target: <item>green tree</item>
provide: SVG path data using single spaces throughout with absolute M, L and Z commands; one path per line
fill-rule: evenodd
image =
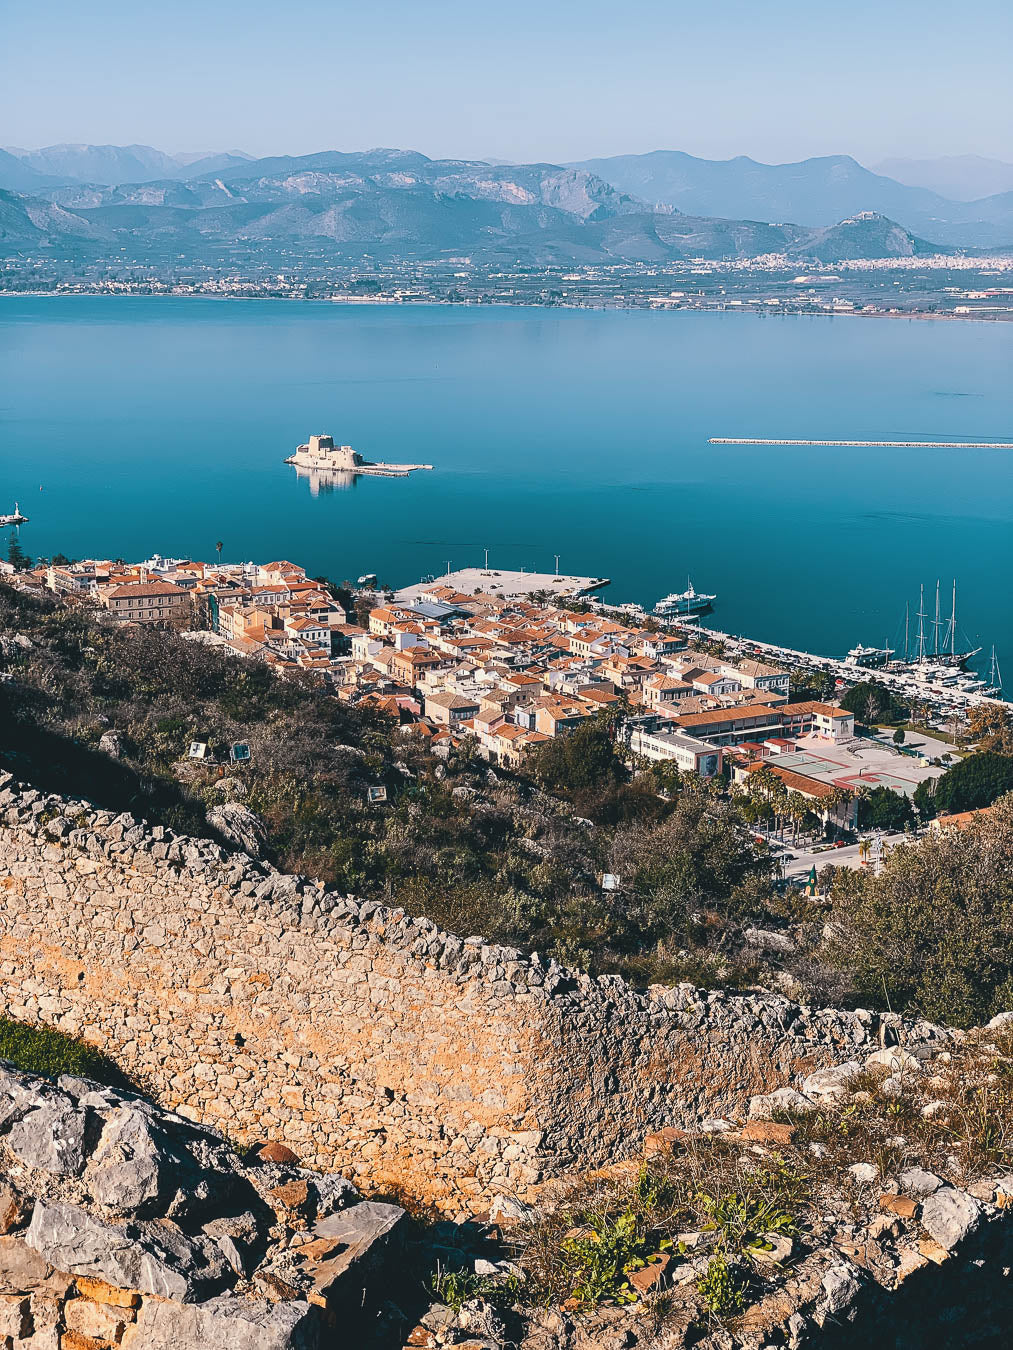
M 899 746 L 904 744 L 906 738 L 906 734 L 903 728 L 897 728 L 893 734 L 892 738 L 895 745 Z
M 615 786 L 625 778 L 625 770 L 618 756 L 613 736 L 608 728 L 595 719 L 586 722 L 567 734 L 557 736 L 537 747 L 531 758 L 534 774 L 540 785 L 551 791 L 572 795 L 590 791 L 599 792 Z
M 7 554 L 7 561 L 17 570 L 29 570 L 32 565 L 32 558 L 24 552 L 16 535 L 12 533 L 9 543 Z
M 858 823 L 860 828 L 895 831 L 902 829 L 909 823 L 913 821 L 914 815 L 910 799 L 906 796 L 880 785 L 858 799 Z
M 883 722 L 891 722 L 901 720 L 907 713 L 907 707 L 896 698 L 891 691 L 875 681 L 867 680 L 858 683 L 847 690 L 840 700 L 840 706 L 854 714 L 856 718 L 868 725 Z
M 989 806 L 1001 796 L 1013 789 L 1013 756 L 998 754 L 991 751 L 984 751 L 964 758 L 952 766 L 937 780 L 926 780 L 919 784 L 914 795 L 915 804 L 923 816 L 967 811 Z

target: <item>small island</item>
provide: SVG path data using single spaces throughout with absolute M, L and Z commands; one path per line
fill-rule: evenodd
M 367 461 L 349 445 L 335 446 L 332 435 L 315 434 L 310 436 L 308 443 L 299 445 L 294 453 L 284 461 L 302 469 L 357 475 L 404 477 L 416 470 L 431 470 L 433 466 L 429 464 L 395 464 Z

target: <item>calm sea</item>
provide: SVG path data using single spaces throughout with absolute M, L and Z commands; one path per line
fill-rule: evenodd
M 81 297 L 0 300 L 0 512 L 17 498 L 31 519 L 20 538 L 29 554 L 212 556 L 220 538 L 225 560 L 287 558 L 339 580 L 372 570 L 395 585 L 482 560 L 485 547 L 494 566 L 552 570 L 611 576 L 613 598 L 648 603 L 687 582 L 720 595 L 714 625 L 831 653 L 902 636 L 904 604 L 942 580 L 944 611 L 956 576 L 961 629 L 1013 659 L 1013 452 L 711 447 L 712 435 L 903 440 L 1013 439 L 1013 325 L 679 313 L 596 312 Z M 282 459 L 313 431 L 328 432 L 373 459 L 432 462 L 436 471 L 401 480 L 359 479 L 352 488 L 316 494 Z

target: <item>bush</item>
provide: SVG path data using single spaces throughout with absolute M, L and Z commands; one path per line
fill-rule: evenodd
M 113 1061 L 100 1051 L 52 1027 L 30 1025 L 4 1017 L 0 1021 L 0 1058 L 10 1061 L 19 1069 L 54 1079 L 63 1074 L 89 1078 L 119 1089 L 131 1087 L 129 1082 Z
M 880 1001 L 888 999 L 892 1007 L 960 1027 L 979 1026 L 999 1012 L 1013 1008 L 1013 792 L 965 829 L 932 832 L 915 844 L 896 847 L 886 859 L 877 877 L 841 869 L 834 878 L 834 922 L 838 936 L 827 951 L 832 965 L 853 975 L 859 994 Z

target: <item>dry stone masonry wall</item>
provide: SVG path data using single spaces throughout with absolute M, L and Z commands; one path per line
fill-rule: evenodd
M 305 1162 L 454 1208 L 483 1208 L 499 1191 L 530 1197 L 542 1180 L 575 1166 L 595 1166 L 634 1152 L 647 1131 L 741 1108 L 749 1098 L 897 1036 L 913 1044 L 937 1037 L 937 1029 L 865 1012 L 814 1011 L 775 995 L 736 996 L 684 986 L 637 991 L 616 977 L 589 978 L 532 955 L 441 932 L 429 921 L 339 894 L 317 881 L 280 873 L 258 860 L 79 802 L 41 794 L 0 773 L 0 1014 L 59 1027 L 103 1048 L 167 1107 L 241 1141 L 270 1137 L 291 1146 Z

